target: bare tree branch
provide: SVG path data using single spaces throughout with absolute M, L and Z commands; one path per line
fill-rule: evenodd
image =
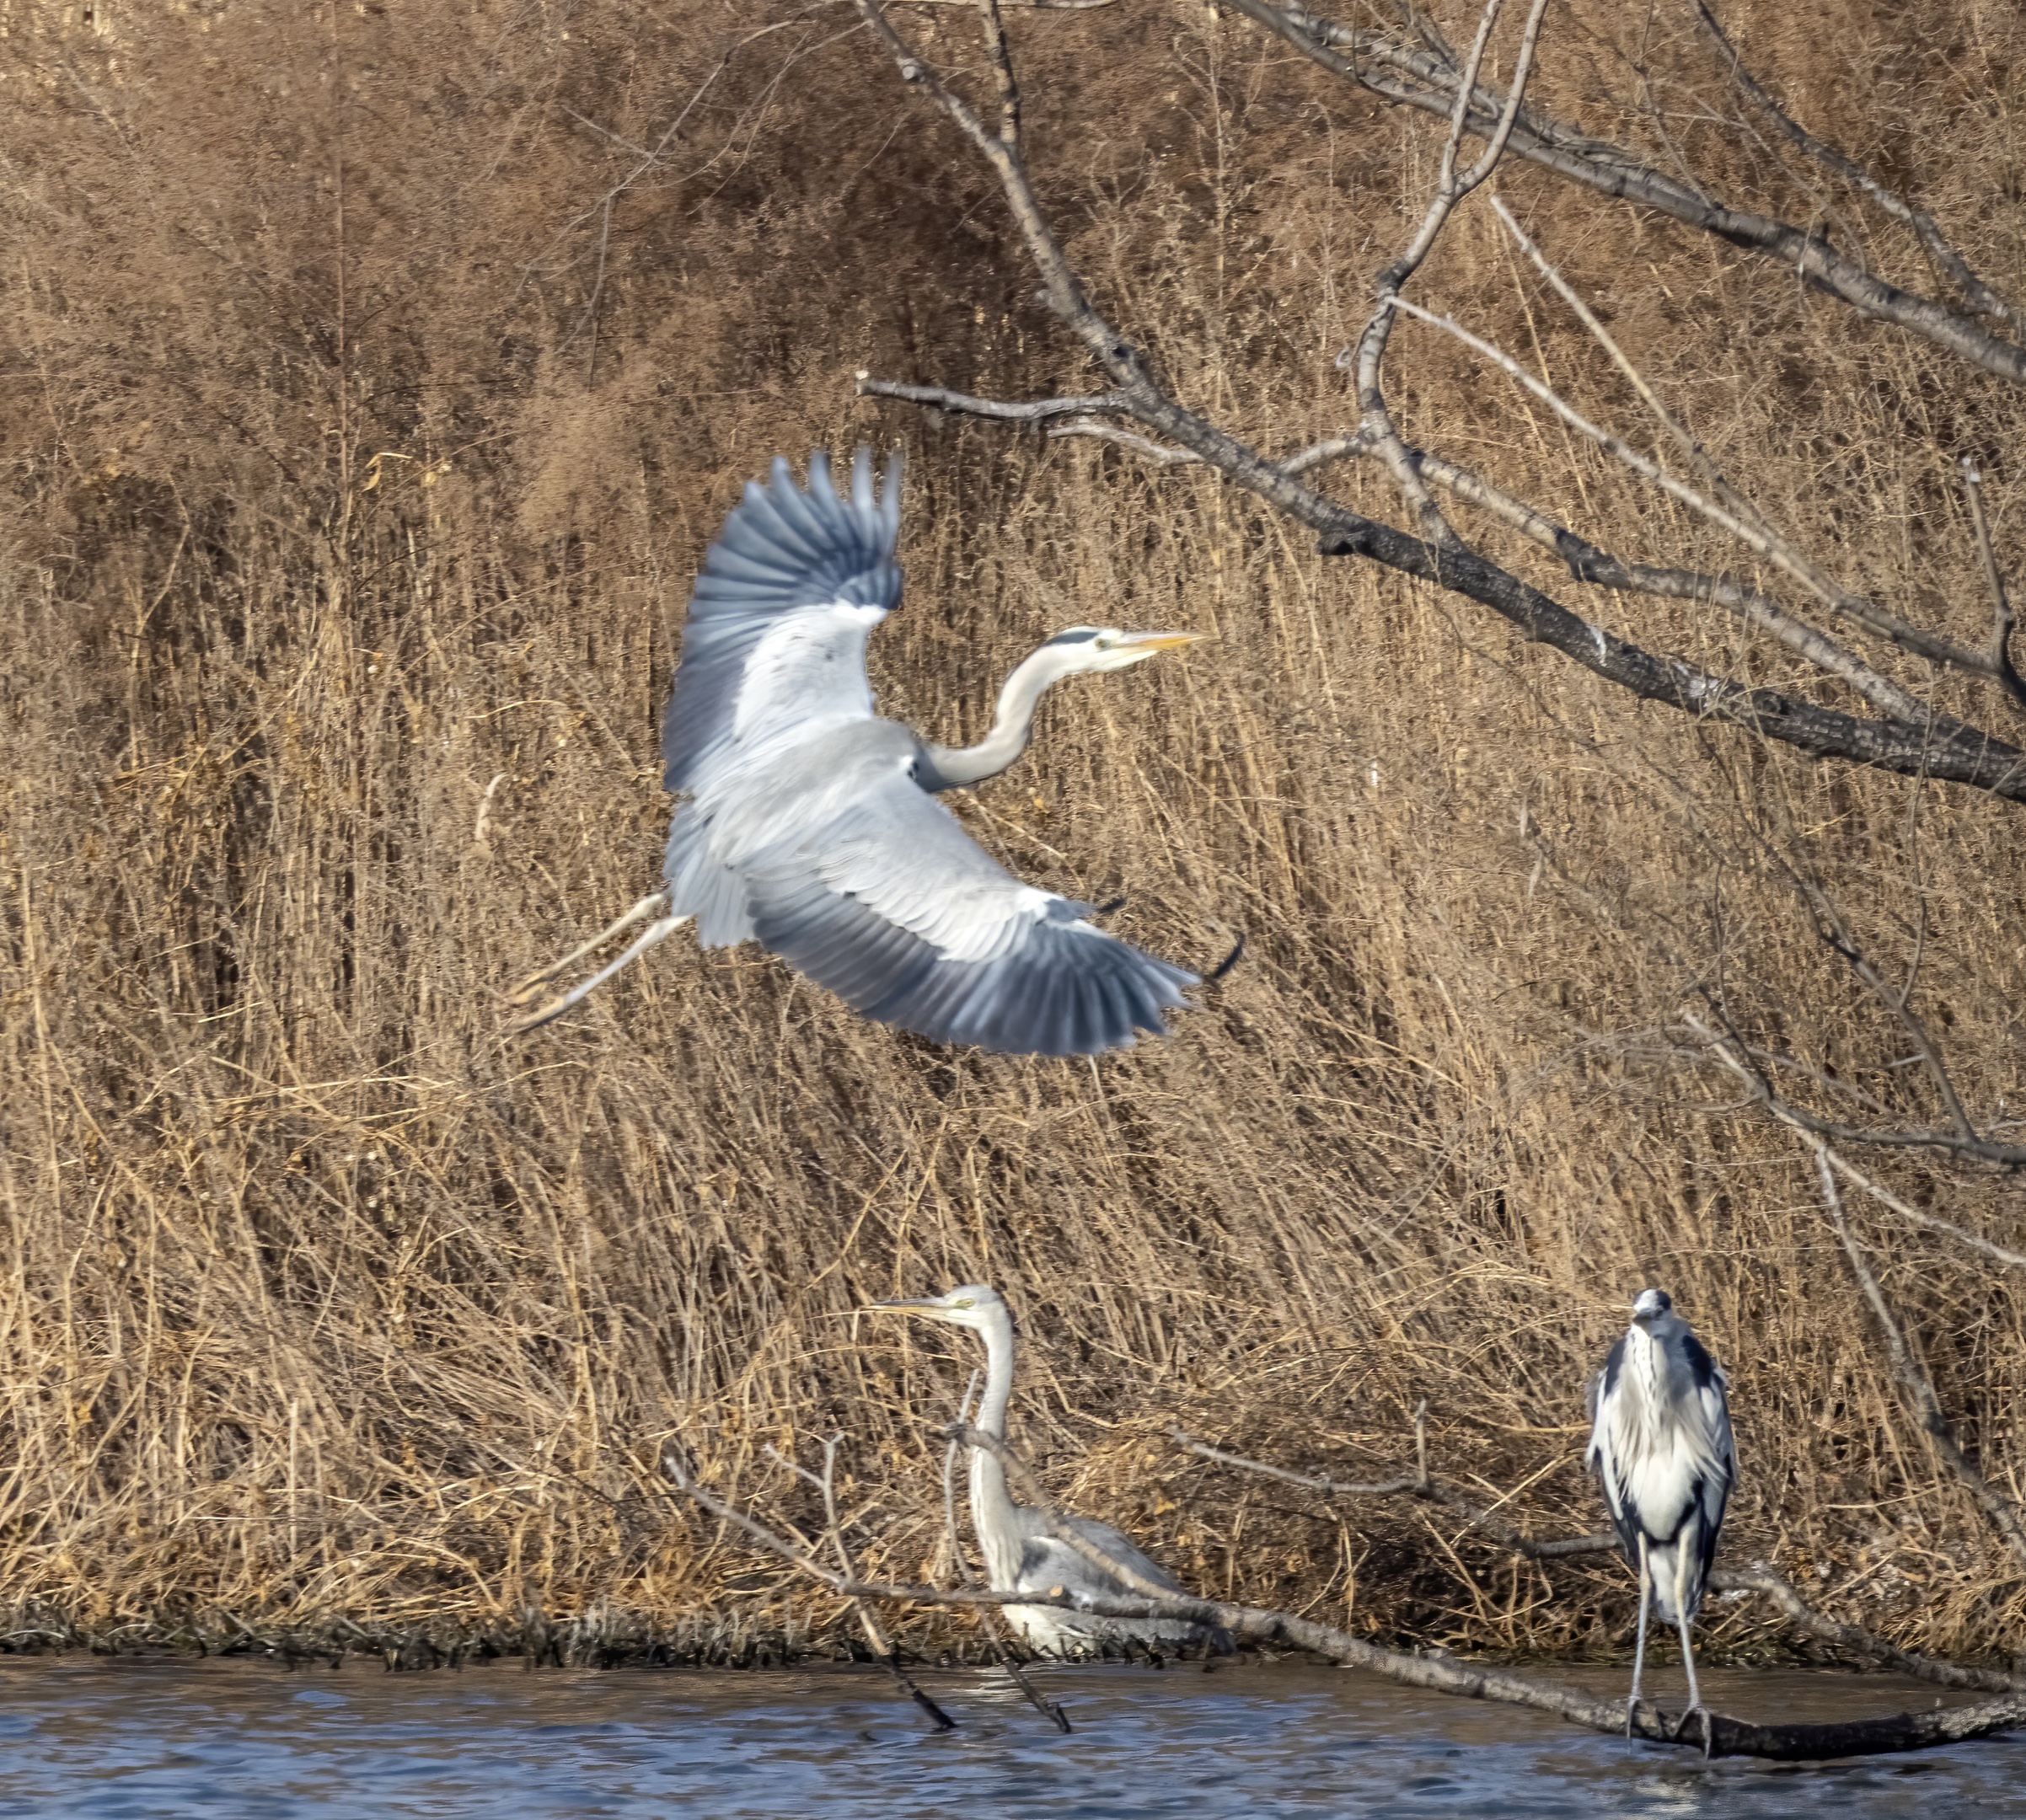
M 1938 267 L 1957 286 L 1973 308 L 2018 328 L 2021 315 L 1980 278 L 1955 251 L 1930 217 L 1916 208 L 1836 148 L 1821 141 L 1794 121 L 1745 67 L 1738 51 L 1704 0 L 1694 0 L 1698 17 L 1723 53 L 1739 87 L 1783 136 L 1815 160 L 1855 186 L 1885 213 L 1911 228 Z
M 1162 442 L 1185 449 L 1319 535 L 1325 554 L 1359 555 L 1467 597 L 1503 615 L 1531 640 L 1546 644 L 1632 693 L 1699 718 L 1718 718 L 1810 754 L 1975 785 L 2013 800 L 2026 800 L 2026 754 L 1978 731 L 1895 720 L 1864 720 L 1766 688 L 1745 688 L 1677 658 L 1657 657 L 1596 626 L 1473 551 L 1418 538 L 1368 518 L 1310 490 L 1294 475 L 1172 399 L 1159 383 L 1147 359 L 1095 310 L 1046 222 L 1021 161 L 898 35 L 876 0 L 855 2 L 906 80 L 923 89 L 994 169 L 1053 307 L 1118 388 L 1104 414 L 1126 415 Z
M 1423 533 L 1440 548 L 1462 548 L 1462 543 L 1438 509 L 1409 456 L 1385 399 L 1382 369 L 1400 290 L 1425 260 L 1459 202 L 1488 176 L 1510 136 L 1536 48 L 1546 0 L 1534 0 L 1523 35 L 1519 66 L 1509 99 L 1484 155 L 1460 178 L 1455 165 L 1468 112 L 1468 104 L 1503 0 L 1486 0 L 1479 26 L 1457 93 L 1434 191 L 1418 231 L 1400 256 L 1377 275 L 1373 286 L 1376 309 L 1360 337 L 1354 358 L 1361 434 L 1386 465 Z
M 1915 333 L 2011 383 L 2026 385 L 2026 350 L 1992 335 L 1974 321 L 1939 303 L 1886 282 L 1811 232 L 1710 200 L 1620 148 L 1521 109 L 1509 142 L 1513 153 L 1604 194 L 1634 202 L 1777 262 L 1866 316 Z M 1455 108 L 1456 75 L 1432 54 L 1393 43 L 1379 34 L 1352 30 L 1282 0 L 1230 0 L 1234 8 L 1272 31 L 1330 72 L 1391 101 L 1446 117 Z M 1487 138 L 1498 130 L 1505 98 L 1482 87 L 1471 97 L 1466 129 Z
M 1019 403 L 989 400 L 943 388 L 876 379 L 862 369 L 855 375 L 858 395 L 890 398 L 924 404 L 945 412 L 1007 421 L 1039 422 L 1063 416 L 1128 413 L 1132 406 L 1118 395 L 1054 399 Z
M 1893 1371 L 1917 1411 L 1922 1427 L 1939 1455 L 1968 1491 L 1996 1530 L 2022 1562 L 2026 1565 L 2026 1521 L 1965 1456 L 1943 1410 L 1931 1378 L 1911 1350 L 1849 1227 L 1828 1158 L 1818 1151 L 1816 1163 L 1825 1207 L 1853 1273 L 1884 1333 Z

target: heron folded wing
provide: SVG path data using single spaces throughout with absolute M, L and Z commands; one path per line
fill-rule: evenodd
M 716 757 L 741 737 L 788 722 L 869 716 L 872 704 L 863 663 L 865 634 L 899 602 L 903 578 L 895 562 L 902 467 L 898 452 L 888 464 L 883 490 L 875 492 L 867 448 L 856 454 L 849 497 L 839 497 L 822 452 L 811 456 L 807 488 L 797 488 L 787 462 L 775 459 L 769 487 L 750 482 L 708 554 L 690 602 L 679 666 L 664 720 L 663 748 L 668 789 L 693 790 Z
M 765 945 L 869 1017 L 941 1041 L 1016 1053 L 1087 1054 L 1131 1045 L 1137 1030 L 1162 1033 L 1164 1010 L 1185 1004 L 1181 991 L 1196 977 L 1097 929 L 1081 919 L 1086 907 L 1023 884 L 981 851 L 941 805 L 898 771 L 819 830 L 757 858 L 744 870 L 754 931 Z

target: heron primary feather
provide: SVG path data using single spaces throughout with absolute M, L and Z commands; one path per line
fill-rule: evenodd
M 847 492 L 837 490 L 823 454 L 812 455 L 806 486 L 777 458 L 769 486 L 751 482 L 709 552 L 694 592 L 662 734 L 666 784 L 676 795 L 662 886 L 591 940 L 521 985 L 516 1003 L 634 923 L 656 919 L 614 963 L 517 1025 L 523 1031 L 550 1020 L 686 921 L 706 947 L 755 939 L 868 1016 L 944 1041 L 1028 1054 L 1080 1055 L 1130 1046 L 1138 1032 L 1159 1033 L 1197 977 L 1096 929 L 1089 906 L 1023 882 L 983 852 L 935 794 L 996 774 L 1024 752 L 1040 695 L 1063 677 L 1119 669 L 1201 635 L 1074 627 L 1042 645 L 1006 678 L 990 732 L 973 747 L 946 748 L 876 715 L 865 665 L 869 635 L 900 601 L 898 456 L 876 487 L 868 450 L 859 450 Z

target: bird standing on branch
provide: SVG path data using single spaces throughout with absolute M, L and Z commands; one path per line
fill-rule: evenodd
M 1012 1500 L 1005 1465 L 991 1451 L 974 1446 L 970 1451 L 969 1492 L 973 1528 L 984 1555 L 989 1584 L 993 1590 L 1112 1598 L 1145 1597 L 1144 1590 L 1108 1574 L 1052 1532 L 1048 1515 Z M 1047 1655 L 1076 1656 L 1101 1651 L 1107 1645 L 1144 1649 L 1197 1645 L 1230 1653 L 1232 1641 L 1224 1630 L 1176 1619 L 1134 1619 L 1080 1614 L 1064 1608 L 1007 1605 L 1003 1614 L 1032 1649 Z M 990 1286 L 969 1284 L 935 1297 L 872 1303 L 867 1312 L 902 1312 L 978 1332 L 987 1348 L 986 1380 L 975 1427 L 1003 1443 L 1013 1376 L 1014 1331 L 1010 1309 Z M 1073 1516 L 1059 1518 L 1087 1544 L 1139 1578 L 1180 1598 L 1190 1596 L 1178 1581 L 1117 1530 L 1089 1519 Z
M 984 853 L 934 795 L 994 776 L 1020 757 L 1042 693 L 1064 676 L 1118 670 L 1206 635 L 1075 626 L 1042 645 L 1006 677 L 991 731 L 974 747 L 951 750 L 876 715 L 865 664 L 867 638 L 900 601 L 898 454 L 876 493 L 868 451 L 860 448 L 846 498 L 833 488 L 825 456 L 812 454 L 806 488 L 777 458 L 769 488 L 750 482 L 709 554 L 694 589 L 664 729 L 667 787 L 678 795 L 661 890 L 514 991 L 515 1004 L 629 927 L 655 918 L 614 962 L 516 1024 L 517 1034 L 549 1021 L 689 920 L 706 947 L 756 939 L 868 1016 L 942 1041 L 1021 1053 L 1077 1055 L 1129 1046 L 1137 1030 L 1163 1033 L 1163 1017 L 1198 977 L 1120 941 L 1085 920 L 1089 907 L 1023 883 Z
M 1666 1292 L 1648 1287 L 1634 1300 L 1632 1325 L 1611 1350 L 1589 1389 L 1593 1429 L 1586 1464 L 1599 1476 L 1621 1549 L 1640 1578 L 1640 1601 L 1633 1681 L 1627 1705 L 1627 1736 L 1641 1691 L 1649 1606 L 1679 1629 L 1688 1683 L 1689 1705 L 1681 1720 L 1702 1712 L 1707 1750 L 1709 1720 L 1696 1682 L 1690 1628 L 1702 1597 L 1737 1468 L 1723 1373 L 1674 1309 Z

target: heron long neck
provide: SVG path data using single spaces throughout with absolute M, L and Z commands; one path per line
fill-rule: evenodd
M 980 782 L 1007 768 L 1023 753 L 1030 740 L 1032 720 L 1041 696 L 1050 683 L 1069 672 L 1063 647 L 1049 644 L 1039 647 L 1010 673 L 1000 690 L 994 724 L 984 740 L 967 748 L 949 748 L 925 741 L 915 776 L 923 787 L 933 791 Z
M 986 1557 L 989 1579 L 994 1588 L 1005 1590 L 1016 1586 L 1021 1545 L 1016 1523 L 1016 1506 L 1008 1489 L 1005 1471 L 999 1459 L 983 1448 L 973 1448 L 970 1457 L 969 1488 L 973 1526 Z M 1001 1311 L 982 1331 L 987 1348 L 987 1376 L 975 1425 L 982 1431 L 1003 1442 L 1012 1386 L 1014 1341 L 1010 1319 Z

